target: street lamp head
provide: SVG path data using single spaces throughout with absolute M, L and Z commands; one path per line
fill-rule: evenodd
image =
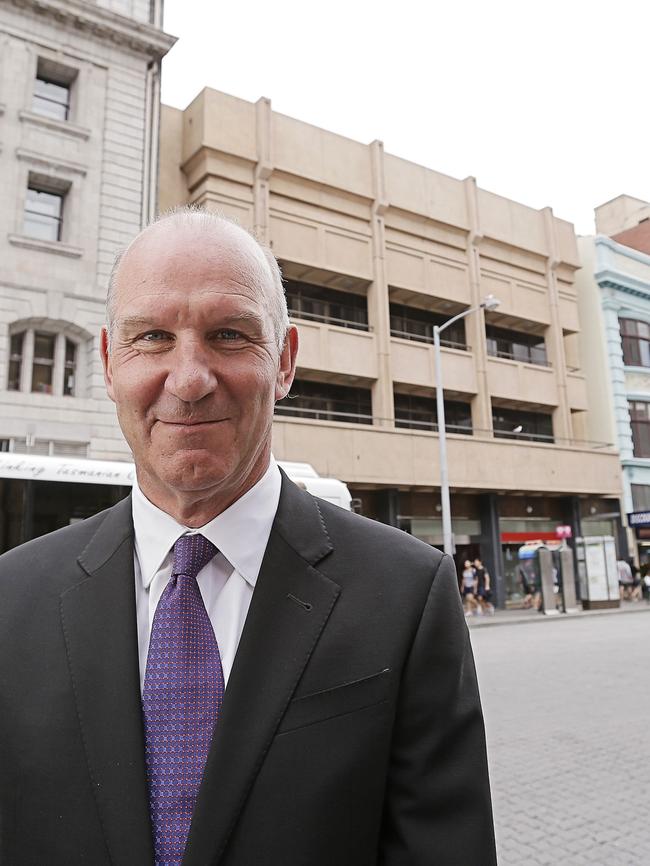
M 489 293 L 484 299 L 480 305 L 480 307 L 487 311 L 491 311 L 497 308 L 501 304 L 500 300 L 493 295 Z

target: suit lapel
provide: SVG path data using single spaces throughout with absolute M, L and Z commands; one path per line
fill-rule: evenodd
M 314 565 L 331 551 L 332 547 L 315 501 L 284 478 L 279 506 L 229 681 L 195 810 L 183 866 L 204 866 L 218 862 L 286 708 L 339 594 L 339 586 L 315 569 Z
M 88 576 L 61 596 L 61 615 L 71 676 L 93 789 L 112 863 L 116 866 L 152 863 L 153 859 L 144 759 L 144 742 L 141 711 L 133 559 L 133 533 L 130 497 L 111 509 L 78 562 Z

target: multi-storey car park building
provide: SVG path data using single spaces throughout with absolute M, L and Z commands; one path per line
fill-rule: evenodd
M 592 438 L 606 438 L 617 443 L 621 461 L 624 510 L 638 526 L 630 529 L 628 535 L 630 546 L 642 564 L 650 562 L 650 203 L 626 195 L 622 195 L 596 208 L 596 237 L 579 237 L 579 249 L 584 266 L 577 279 L 580 320 L 583 326 L 580 338 L 582 366 L 591 373 L 587 381 L 589 402 L 588 431 Z
M 290 398 L 277 405 L 273 449 L 280 460 L 303 460 L 348 483 L 364 514 L 397 525 L 434 544 L 442 542 L 432 334 L 433 326 L 495 294 L 502 303 L 493 313 L 475 312 L 444 334 L 443 366 L 453 522 L 458 561 L 480 554 L 496 580 L 499 602 L 518 598 L 517 551 L 525 540 L 556 538 L 557 525 L 571 525 L 573 536 L 612 533 L 625 545 L 619 514 L 619 458 L 610 443 L 589 441 L 587 388 L 578 353 L 579 316 L 574 279 L 580 263 L 572 225 L 554 217 L 550 208 L 538 211 L 478 188 L 473 177 L 460 181 L 386 153 L 379 141 L 364 145 L 275 112 L 266 98 L 253 104 L 207 88 L 183 111 L 162 106 L 160 209 L 190 202 L 229 215 L 271 244 L 282 265 L 290 310 L 300 334 L 299 370 Z
M 0 450 L 95 457 L 130 457 L 104 389 L 97 337 L 103 320 L 107 277 L 115 252 L 154 214 L 157 196 L 160 62 L 175 40 L 162 32 L 162 0 L 0 0 L 0 174 L 3 207 L 0 211 Z M 78 488 L 73 485 L 55 485 L 34 506 L 28 485 L 0 478 L 0 550 L 59 525 L 62 516 L 84 516 L 111 501 L 111 488 Z

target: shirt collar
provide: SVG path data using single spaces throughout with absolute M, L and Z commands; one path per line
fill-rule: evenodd
M 271 457 L 270 464 L 262 478 L 249 490 L 227 509 L 205 525 L 197 529 L 191 529 L 182 525 L 147 499 L 135 481 L 133 486 L 132 505 L 136 552 L 143 586 L 147 589 L 156 574 L 164 564 L 174 544 L 183 534 L 200 532 L 213 543 L 228 561 L 251 586 L 255 586 L 279 501 L 281 486 L 281 476 L 276 461 Z

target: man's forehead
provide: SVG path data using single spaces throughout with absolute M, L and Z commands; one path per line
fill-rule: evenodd
M 128 293 L 120 304 L 116 317 L 116 322 L 139 322 L 165 318 L 177 318 L 186 316 L 201 318 L 206 317 L 224 319 L 265 319 L 265 305 L 260 302 L 260 298 L 250 294 L 204 288 L 195 290 L 178 290 L 161 288 L 148 291 L 144 289 Z
M 150 236 L 142 234 L 127 251 L 116 274 L 115 287 L 117 296 L 133 298 L 145 294 L 161 294 L 177 291 L 194 294 L 195 291 L 226 291 L 243 295 L 256 300 L 267 294 L 270 287 L 268 269 L 263 254 L 252 238 L 248 238 L 252 245 L 241 243 L 239 238 L 224 237 L 218 232 L 182 227 L 179 232 L 160 231 Z
M 138 264 L 143 262 L 148 265 L 168 267 L 183 259 L 198 262 L 209 262 L 213 268 L 227 267 L 234 271 L 258 271 L 266 265 L 263 252 L 255 240 L 242 229 L 230 224 L 204 226 L 191 224 L 179 225 L 164 222 L 145 229 L 134 241 L 125 254 L 123 264 Z

